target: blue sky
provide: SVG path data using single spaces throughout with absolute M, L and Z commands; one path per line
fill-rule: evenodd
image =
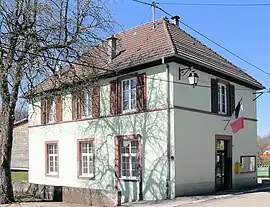
M 163 5 L 159 4 L 160 8 L 161 7 L 171 14 L 180 16 L 181 20 L 220 44 L 247 60 L 270 73 L 270 55 L 269 51 L 270 45 L 270 28 L 269 24 L 270 14 L 270 6 L 260 7 L 214 7 Z M 108 4 L 116 21 L 126 29 L 151 21 L 151 11 L 150 6 L 137 3 L 130 0 L 111 0 Z M 270 77 L 247 64 L 211 43 L 205 39 L 182 25 L 179 25 L 185 30 L 198 39 L 235 64 L 243 69 L 262 83 L 266 88 L 270 88 Z M 269 105 L 270 101 L 270 93 L 260 97 L 257 102 L 258 130 L 258 135 L 267 135 L 270 131 L 269 123 L 270 111 Z M 269 1 L 247 0 L 225 0 L 221 2 L 220 0 L 206 0 L 202 1 L 198 0 L 159 0 L 160 3 L 172 2 L 193 3 L 270 3 Z M 163 12 L 157 11 L 157 19 L 166 16 Z M 150 3 L 153 1 L 145 0 L 143 0 Z M 122 31 L 118 27 L 117 32 Z

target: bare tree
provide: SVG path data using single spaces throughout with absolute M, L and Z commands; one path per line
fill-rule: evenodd
M 38 83 L 50 77 L 51 82 L 46 84 L 46 87 L 50 84 L 50 89 L 61 86 L 60 82 L 67 81 L 70 85 L 78 77 L 77 73 L 70 72 L 75 67 L 80 67 L 92 72 L 92 74 L 96 72 L 94 65 L 96 57 L 93 57 L 93 46 L 97 45 L 99 41 L 109 34 L 112 29 L 113 22 L 105 5 L 106 1 L 98 0 L 0 0 L 0 25 L 1 29 L 0 38 L 0 96 L 1 100 L 0 147 L 0 204 L 14 201 L 11 177 L 10 167 L 12 144 L 13 139 L 12 135 L 15 117 L 15 110 L 20 96 L 30 91 L 31 95 L 49 88 L 34 87 Z M 87 74 L 81 72 L 86 79 Z

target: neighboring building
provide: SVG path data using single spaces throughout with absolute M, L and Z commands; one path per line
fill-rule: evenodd
M 12 154 L 11 165 L 11 170 L 22 171 L 28 171 L 29 166 L 28 149 L 28 120 L 29 119 L 25 118 L 14 123 L 13 138 Z
M 89 188 L 121 192 L 121 202 L 137 200 L 158 200 L 183 195 L 197 194 L 225 189 L 256 185 L 255 158 L 256 153 L 257 123 L 255 91 L 264 88 L 259 82 L 179 28 L 178 24 L 172 23 L 165 19 L 155 21 L 155 29 L 152 23 L 141 25 L 118 34 L 101 44 L 109 45 L 109 62 L 116 71 L 90 90 L 86 90 L 82 95 L 66 91 L 56 96 L 51 95 L 49 91 L 51 82 L 43 82 L 41 86 L 47 89 L 47 93 L 38 94 L 32 97 L 34 104 L 29 104 L 29 160 L 29 183 Z M 223 130 L 241 96 L 243 97 L 245 128 L 233 135 L 230 126 Z M 199 77 L 199 84 L 193 88 L 188 82 L 188 74 L 183 74 L 178 70 L 192 66 Z M 243 173 L 235 173 L 235 164 L 241 162 L 243 166 Z

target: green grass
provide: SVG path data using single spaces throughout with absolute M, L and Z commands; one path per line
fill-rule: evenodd
M 28 181 L 28 172 L 13 172 L 11 173 L 12 181 Z

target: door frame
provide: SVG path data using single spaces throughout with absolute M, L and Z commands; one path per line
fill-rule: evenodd
M 222 135 L 218 134 L 216 135 L 215 136 L 215 154 L 214 152 L 215 156 L 215 191 L 217 191 L 217 184 L 216 173 L 217 175 L 216 168 L 217 156 L 217 152 L 216 141 L 219 140 L 223 140 L 228 141 L 228 149 L 229 149 L 227 153 L 228 153 L 228 157 L 231 157 L 231 166 L 230 179 L 228 185 L 229 185 L 228 189 L 232 189 L 233 167 L 233 140 L 231 135 Z

